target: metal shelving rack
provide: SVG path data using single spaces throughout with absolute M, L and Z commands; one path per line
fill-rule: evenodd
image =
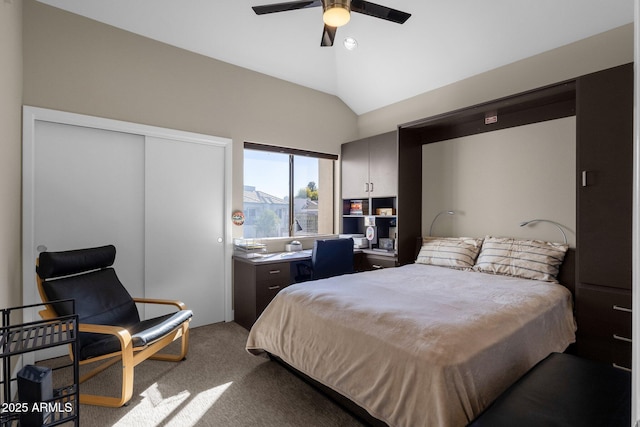
M 2 317 L 2 326 L 0 330 L 0 357 L 2 361 L 2 375 L 0 382 L 2 386 L 0 400 L 3 410 L 0 414 L 0 427 L 11 427 L 20 426 L 20 412 L 25 409 L 17 404 L 17 379 L 11 375 L 12 358 L 34 351 L 65 345 L 72 345 L 73 362 L 52 369 L 54 372 L 61 369 L 73 369 L 73 383 L 59 388 L 54 388 L 53 399 L 42 402 L 53 410 L 44 418 L 45 426 L 56 426 L 64 423 L 70 425 L 79 426 L 79 396 L 78 381 L 79 377 L 77 331 L 78 319 L 77 315 L 62 316 L 51 320 L 43 320 L 26 323 L 12 324 L 12 314 L 15 317 L 26 309 L 44 308 L 45 304 L 33 304 L 25 306 L 4 309 L 0 310 Z M 61 300 L 56 303 L 72 304 L 74 314 L 75 305 L 73 300 Z M 10 411 L 11 407 L 19 411 Z

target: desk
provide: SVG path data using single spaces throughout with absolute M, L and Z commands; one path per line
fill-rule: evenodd
M 266 254 L 253 258 L 247 258 L 239 256 L 233 256 L 234 316 L 234 321 L 249 330 L 255 321 L 270 302 L 280 290 L 296 282 L 295 278 L 298 273 L 298 264 L 303 263 L 310 265 L 311 255 L 311 249 L 297 252 L 286 252 Z M 354 271 L 362 271 L 396 266 L 397 259 L 394 255 L 374 251 L 354 249 Z
M 259 254 L 255 257 L 248 258 L 240 256 L 234 256 L 234 260 L 236 259 L 256 265 L 262 265 L 283 262 L 306 261 L 311 259 L 312 252 L 311 248 L 306 250 L 291 252 L 282 252 Z

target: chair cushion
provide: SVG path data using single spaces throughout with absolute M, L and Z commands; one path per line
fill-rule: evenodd
M 84 274 L 56 279 L 43 282 L 43 289 L 49 301 L 65 299 L 75 299 L 76 312 L 80 323 L 121 326 L 127 328 L 139 323 L 140 319 L 137 308 L 132 298 L 117 277 L 115 271 L 111 268 L 95 271 Z M 94 342 L 102 340 L 104 336 L 99 334 L 79 333 L 79 339 L 81 351 L 83 347 L 89 345 Z M 54 309 L 59 315 L 68 315 L 73 314 L 71 304 L 65 303 L 53 303 Z
M 97 269 L 109 267 L 114 263 L 116 252 L 114 245 L 106 245 L 106 246 L 84 249 L 56 252 L 42 252 L 39 257 L 39 262 L 36 271 L 41 279 L 46 279 L 75 274 Z
M 127 328 L 132 336 L 133 347 L 143 347 L 163 337 L 179 327 L 183 323 L 193 316 L 192 310 L 180 310 L 180 311 L 140 322 L 133 326 Z M 117 337 L 112 335 L 90 334 L 101 338 L 88 345 L 80 347 L 80 359 L 83 360 L 109 353 L 115 352 L 120 350 L 120 343 Z

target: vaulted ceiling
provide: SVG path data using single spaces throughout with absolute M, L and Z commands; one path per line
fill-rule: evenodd
M 634 0 L 373 0 L 378 4 L 411 13 L 411 17 L 402 25 L 353 12 L 350 23 L 337 29 L 334 47 L 320 47 L 323 26 L 322 8 L 316 7 L 258 16 L 250 7 L 280 2 L 284 0 L 38 0 L 44 3 L 165 43 L 337 96 L 357 114 L 362 114 L 486 71 L 633 22 L 634 16 Z M 352 51 L 345 49 L 342 42 L 348 36 L 357 39 L 358 47 Z

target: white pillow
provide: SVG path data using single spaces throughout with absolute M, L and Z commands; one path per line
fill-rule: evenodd
M 416 263 L 469 270 L 473 267 L 481 247 L 483 239 L 460 237 L 424 237 L 422 246 L 416 260 Z
M 519 277 L 523 278 L 553 282 L 557 282 L 556 278 L 569 245 L 535 240 L 523 240 L 511 238 L 501 238 L 486 236 L 483 245 L 473 270 L 481 272 Z

